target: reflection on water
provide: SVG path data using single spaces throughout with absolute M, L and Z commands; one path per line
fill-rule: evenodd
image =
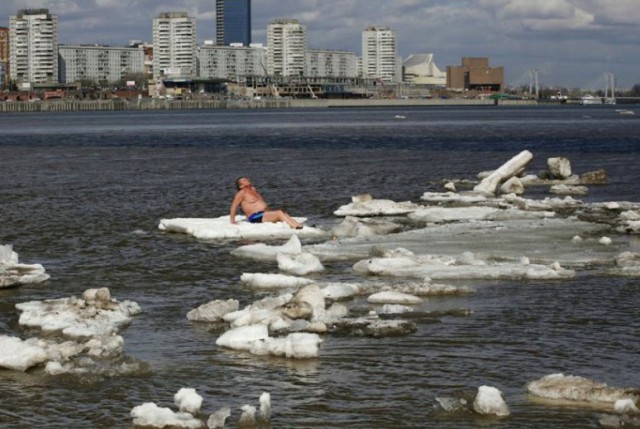
M 42 263 L 53 278 L 44 284 L 0 291 L 0 329 L 3 334 L 27 337 L 17 324 L 16 302 L 81 295 L 86 288 L 109 286 L 113 297 L 136 301 L 144 310 L 123 333 L 126 357 L 147 365 L 138 372 L 104 378 L 49 377 L 39 368 L 24 374 L 0 370 L 0 427 L 131 427 L 130 409 L 147 401 L 173 408 L 172 397 L 182 387 L 194 387 L 204 398 L 203 415 L 231 406 L 231 428 L 245 404 L 256 405 L 262 391 L 271 393 L 274 428 L 350 427 L 357 428 L 422 427 L 452 428 L 486 426 L 579 428 L 596 426 L 597 416 L 592 410 L 543 405 L 526 398 L 525 383 L 554 372 L 581 375 L 616 386 L 640 386 L 638 299 L 637 279 L 605 277 L 599 270 L 584 270 L 573 280 L 546 282 L 458 282 L 478 289 L 474 295 L 430 299 L 423 310 L 431 316 L 415 317 L 418 332 L 404 337 L 380 338 L 326 337 L 318 359 L 303 361 L 258 357 L 216 348 L 217 330 L 187 321 L 186 312 L 213 299 L 238 299 L 242 307 L 265 295 L 239 285 L 242 272 L 277 272 L 272 264 L 236 259 L 229 254 L 239 243 L 207 243 L 157 230 L 160 218 L 221 216 L 227 214 L 236 176 L 249 175 L 272 205 L 309 218 L 311 224 L 330 225 L 337 221 L 331 213 L 357 193 L 369 192 L 377 198 L 418 201 L 424 191 L 440 191 L 443 178 L 475 179 L 476 173 L 494 168 L 524 148 L 534 152 L 533 171 L 546 169 L 546 156 L 568 155 L 577 174 L 604 167 L 610 174 L 610 185 L 590 188 L 589 201 L 638 200 L 637 124 L 605 107 L 590 109 L 588 120 L 580 108 L 464 109 L 348 109 L 320 111 L 104 113 L 2 116 L 0 126 L 4 137 L 0 145 L 0 244 L 12 244 L 24 263 Z M 438 404 L 437 397 L 471 400 L 480 384 L 502 389 L 513 415 L 501 421 L 482 418 L 464 409 L 445 411 Z M 347 280 L 355 278 L 348 262 L 327 263 L 327 276 Z M 637 238 L 628 237 L 630 249 L 639 249 Z M 544 189 L 532 189 L 530 196 L 547 196 Z M 408 117 L 404 122 L 392 120 L 397 113 Z

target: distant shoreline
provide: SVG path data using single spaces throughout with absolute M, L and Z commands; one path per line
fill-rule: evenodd
M 131 100 L 122 99 L 102 100 L 48 100 L 0 102 L 0 113 L 55 112 L 84 111 L 129 111 L 162 110 L 259 109 L 305 108 L 392 107 L 460 106 L 491 106 L 495 105 L 510 106 L 529 106 L 559 104 L 551 102 L 539 102 L 535 100 L 500 100 L 496 101 L 491 99 L 343 99 L 269 99 L 256 100 L 165 100 L 153 99 Z

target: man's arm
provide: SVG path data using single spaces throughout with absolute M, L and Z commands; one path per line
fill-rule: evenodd
M 230 222 L 231 224 L 235 224 L 235 218 L 236 212 L 238 205 L 242 202 L 244 194 L 245 193 L 241 190 L 236 193 L 236 194 L 232 202 L 230 210 Z

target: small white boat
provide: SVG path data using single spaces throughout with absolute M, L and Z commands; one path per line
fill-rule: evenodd
M 395 114 L 394 119 L 406 119 L 406 116 L 402 115 L 396 115 Z
M 616 113 L 617 112 L 622 115 L 635 115 L 635 111 L 626 109 L 616 109 Z
M 592 95 L 588 95 L 581 97 L 580 101 L 582 105 L 590 105 L 603 104 L 603 101 L 601 97 L 596 97 Z

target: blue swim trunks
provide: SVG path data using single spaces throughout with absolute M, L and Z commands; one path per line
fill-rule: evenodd
M 248 220 L 251 223 L 262 223 L 263 219 L 264 211 L 259 211 L 249 215 Z

